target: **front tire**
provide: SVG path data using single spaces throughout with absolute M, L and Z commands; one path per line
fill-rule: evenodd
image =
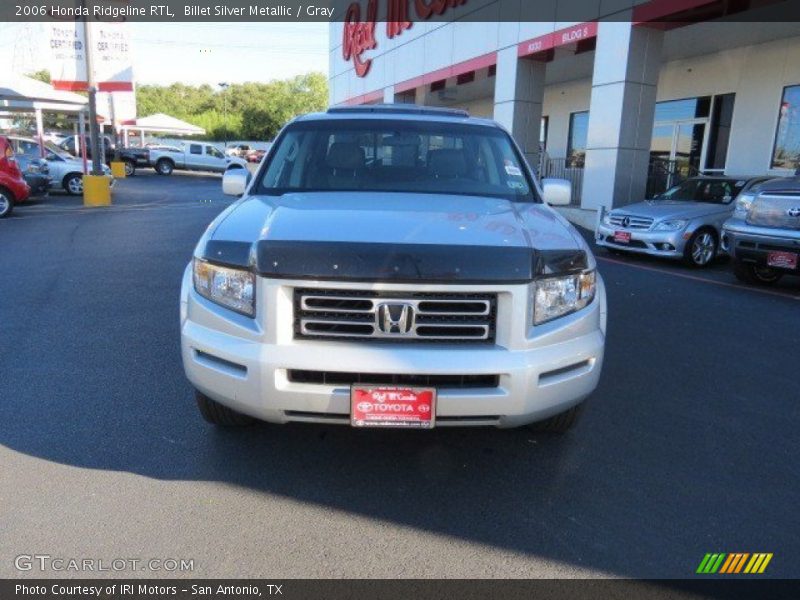
M 533 423 L 527 426 L 533 431 L 537 432 L 561 434 L 565 433 L 573 427 L 577 421 L 580 414 L 582 412 L 583 404 L 579 404 L 565 411 L 545 420 Z
M 782 277 L 782 273 L 768 267 L 760 267 L 754 264 L 749 263 L 745 263 L 739 260 L 734 260 L 734 275 L 740 281 L 747 284 L 768 286 L 773 285 L 779 281 Z
M 81 174 L 74 173 L 66 176 L 63 182 L 63 186 L 69 195 L 75 196 L 83 194 L 83 179 Z
M 136 165 L 134 161 L 130 160 L 125 160 L 124 163 L 125 173 L 126 177 L 131 177 L 135 175 L 136 169 Z
M 0 188 L 0 219 L 5 218 L 11 215 L 13 211 L 14 205 L 14 198 L 12 194 L 7 190 L 3 188 Z
M 168 176 L 172 174 L 174 168 L 174 164 L 168 159 L 159 159 L 156 164 L 156 171 L 159 175 Z
M 713 261 L 717 254 L 718 248 L 718 238 L 715 232 L 709 229 L 700 229 L 694 233 L 688 241 L 684 250 L 684 260 L 689 266 L 697 268 L 703 268 L 709 265 Z
M 194 391 L 198 408 L 205 421 L 218 426 L 227 427 L 239 427 L 251 425 L 256 421 L 253 418 L 235 411 L 215 401 L 198 391 Z

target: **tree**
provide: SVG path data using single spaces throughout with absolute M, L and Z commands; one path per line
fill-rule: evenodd
M 51 83 L 50 71 L 43 69 L 30 73 L 26 74 L 27 77 L 49 84 Z
M 322 73 L 311 73 L 290 79 L 265 83 L 250 82 L 232 85 L 223 91 L 216 91 L 208 84 L 193 86 L 177 83 L 168 86 L 142 85 L 137 87 L 137 113 L 143 116 L 159 112 L 166 113 L 206 129 L 208 136 L 217 139 L 234 139 L 271 140 L 288 120 L 300 114 L 322 110 L 327 106 L 328 92 L 327 79 Z

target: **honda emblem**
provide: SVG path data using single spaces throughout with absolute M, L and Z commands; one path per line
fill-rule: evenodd
M 377 329 L 385 334 L 407 335 L 412 332 L 414 327 L 415 315 L 413 305 L 405 303 L 391 303 L 388 302 L 377 305 L 376 322 Z

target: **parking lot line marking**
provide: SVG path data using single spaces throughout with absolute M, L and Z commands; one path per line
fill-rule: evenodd
M 643 270 L 656 272 L 668 275 L 701 282 L 711 284 L 758 293 L 796 300 L 800 300 L 800 295 L 793 295 L 790 293 L 785 293 L 772 290 L 742 285 L 709 279 L 689 274 L 675 272 L 649 266 L 629 263 L 624 261 L 598 256 L 595 256 L 597 260 L 629 267 Z
M 11 223 L 19 220 L 52 217 L 68 215 L 102 214 L 111 213 L 134 212 L 141 212 L 150 210 L 179 209 L 205 209 L 217 206 L 216 204 L 198 204 L 177 202 L 175 203 L 161 204 L 161 203 L 133 205 L 121 205 L 97 208 L 77 207 L 69 207 L 37 210 L 34 214 L 15 214 L 12 218 L 4 220 L 0 220 L 0 222 Z

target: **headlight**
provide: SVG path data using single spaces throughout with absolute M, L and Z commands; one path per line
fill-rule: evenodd
M 755 194 L 742 194 L 737 198 L 734 213 L 735 218 L 745 219 L 755 198 Z
M 544 278 L 534 282 L 534 298 L 533 319 L 535 326 L 584 308 L 594 299 L 596 288 L 596 272 L 592 270 L 577 274 Z
M 679 220 L 668 220 L 662 221 L 656 224 L 653 231 L 677 231 L 683 229 L 687 225 L 687 221 L 678 219 Z
M 605 225 L 610 225 L 612 224 L 611 219 L 611 213 L 607 212 L 603 215 L 603 218 L 602 220 Z
M 196 258 L 193 261 L 193 277 L 195 290 L 202 296 L 213 302 L 240 313 L 250 316 L 255 316 L 255 279 L 253 274 L 248 271 L 218 266 Z

